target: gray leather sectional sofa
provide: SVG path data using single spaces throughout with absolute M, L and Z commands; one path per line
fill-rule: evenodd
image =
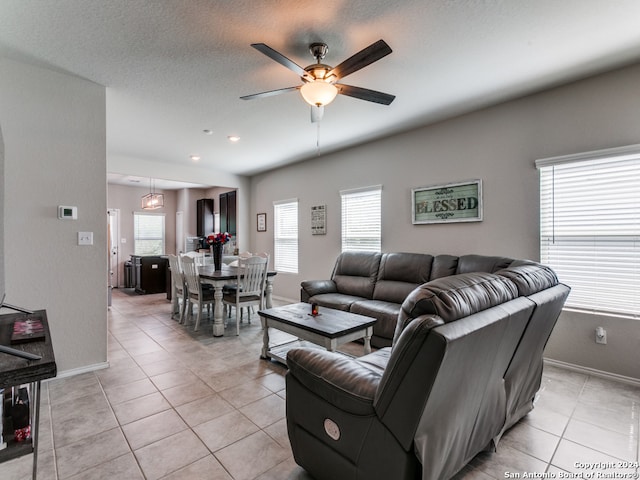
M 344 252 L 337 259 L 330 280 L 311 280 L 302 282 L 300 296 L 302 301 L 372 317 L 377 319 L 371 344 L 376 347 L 391 346 L 401 305 L 410 293 L 420 285 L 435 279 L 468 272 L 485 272 L 492 273 L 511 265 L 513 259 L 502 257 L 475 255 L 456 256 L 448 255 L 432 255 L 417 253 L 392 253 Z
M 388 253 L 384 254 L 341 254 L 330 282 L 305 282 L 302 291 L 311 301 L 360 313 L 376 311 L 383 326 L 376 332 L 379 340 L 390 340 L 391 345 L 356 359 L 338 353 L 304 348 L 290 350 L 287 359 L 287 426 L 295 460 L 317 480 L 342 479 L 447 479 L 455 475 L 480 451 L 496 448 L 503 433 L 531 410 L 541 380 L 544 348 L 569 292 L 550 268 L 530 261 L 472 255 L 459 257 Z M 410 289 L 416 279 L 428 279 Z

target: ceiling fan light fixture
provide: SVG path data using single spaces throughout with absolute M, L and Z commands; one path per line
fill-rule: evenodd
M 334 84 L 321 80 L 316 80 L 306 83 L 300 87 L 300 92 L 305 101 L 312 106 L 322 106 L 327 105 L 334 100 L 338 93 L 338 89 Z

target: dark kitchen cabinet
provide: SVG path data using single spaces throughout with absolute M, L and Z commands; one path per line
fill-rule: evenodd
M 220 195 L 219 203 L 220 211 L 220 232 L 227 232 L 234 237 L 236 236 L 236 220 L 237 216 L 236 199 L 236 191 L 227 192 Z
M 197 237 L 203 237 L 214 232 L 214 199 L 202 199 L 197 201 Z

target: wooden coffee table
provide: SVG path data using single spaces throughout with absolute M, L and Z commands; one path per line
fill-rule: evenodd
M 364 342 L 364 354 L 371 353 L 370 341 L 373 331 L 373 326 L 377 319 L 325 307 L 319 307 L 319 315 L 311 316 L 311 305 L 307 303 L 298 303 L 258 311 L 263 329 L 263 346 L 261 354 L 262 359 L 271 358 L 286 364 L 286 352 L 292 348 L 301 345 L 301 341 L 311 342 L 311 344 L 323 347 L 330 351 L 335 351 L 337 347 L 346 343 L 363 338 Z M 271 347 L 269 345 L 269 327 L 297 336 L 299 340 Z

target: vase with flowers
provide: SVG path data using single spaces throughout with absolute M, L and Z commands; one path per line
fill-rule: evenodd
M 214 267 L 216 271 L 221 270 L 222 260 L 222 255 L 223 245 L 227 243 L 231 239 L 231 235 L 226 232 L 222 233 L 215 233 L 208 235 L 206 240 L 210 247 L 214 262 Z

